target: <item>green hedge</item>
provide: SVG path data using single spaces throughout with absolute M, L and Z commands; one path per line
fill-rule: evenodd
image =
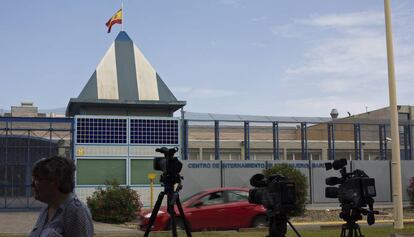
M 92 215 L 93 219 L 96 221 L 107 223 L 122 223 L 131 221 L 136 218 L 136 213 L 142 208 L 142 204 L 140 200 L 140 197 L 136 191 L 128 187 L 121 187 L 117 181 L 110 181 L 105 189 L 101 188 L 94 192 L 92 196 L 87 198 L 87 203 Z
M 287 164 L 276 164 L 270 168 L 263 170 L 263 174 L 267 177 L 274 174 L 279 174 L 287 177 L 289 181 L 295 183 L 296 193 L 296 209 L 291 212 L 291 216 L 299 216 L 303 214 L 305 210 L 306 204 L 307 193 L 308 188 L 306 176 L 302 174 L 299 170 L 295 169 L 294 167 Z

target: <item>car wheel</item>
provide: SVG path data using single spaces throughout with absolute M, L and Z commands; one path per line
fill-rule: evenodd
M 253 228 L 263 228 L 268 227 L 267 217 L 263 215 L 258 215 L 260 216 L 256 216 L 253 220 L 252 225 Z

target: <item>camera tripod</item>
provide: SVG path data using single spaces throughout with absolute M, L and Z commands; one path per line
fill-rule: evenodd
M 160 192 L 149 220 L 149 223 L 145 232 L 144 237 L 148 237 L 155 220 L 163 199 L 166 194 L 167 198 L 167 211 L 169 214 L 171 222 L 171 229 L 173 237 L 177 237 L 177 227 L 176 214 L 174 208 L 176 204 L 180 214 L 184 229 L 188 237 L 192 237 L 187 220 L 184 213 L 179 197 L 179 192 L 183 186 L 180 182 L 176 182 L 177 180 L 181 180 L 182 177 L 178 175 L 173 175 L 163 174 L 160 181 L 164 182 L 164 191 Z M 174 184 L 178 183 L 177 187 L 174 191 Z
M 368 209 L 367 209 L 360 207 L 351 207 L 347 205 L 343 204 L 342 205 L 342 210 L 340 214 L 340 218 L 347 222 L 346 223 L 342 225 L 341 236 L 339 237 L 364 237 L 361 232 L 360 228 L 356 221 L 361 220 L 362 220 L 362 215 L 366 215 L 367 217 L 367 221 L 368 225 L 373 225 L 375 222 L 375 214 L 379 214 L 379 212 L 373 210 L 373 199 L 369 199 L 371 200 L 368 200 Z
M 348 222 L 342 225 L 341 236 L 339 237 L 364 237 L 364 235 L 362 235 L 359 225 L 354 221 L 348 221 Z M 347 233 L 348 230 L 348 235 Z
M 359 225 L 355 222 L 362 219 L 362 213 L 363 209 L 356 208 L 342 207 L 342 212 L 341 210 L 340 216 L 342 219 L 346 221 L 346 223 L 342 225 L 341 233 L 340 237 L 364 237 L 361 232 Z
M 269 235 L 266 237 L 285 237 L 287 232 L 287 224 L 289 224 L 292 229 L 296 234 L 298 237 L 302 237 L 293 225 L 289 220 L 289 217 L 285 214 L 276 214 L 274 215 L 270 214 L 269 217 Z

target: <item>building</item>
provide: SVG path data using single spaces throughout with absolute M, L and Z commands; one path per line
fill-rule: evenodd
M 304 118 L 257 116 L 199 114 L 191 113 L 185 113 L 185 118 L 188 122 L 188 159 L 193 160 L 306 160 L 325 160 L 341 158 L 360 160 L 391 160 L 390 142 L 389 109 L 384 108 L 366 113 L 336 119 L 328 118 Z M 401 160 L 412 160 L 412 126 L 413 106 L 398 106 L 399 115 L 401 154 Z
M 303 165 L 315 163 L 319 168 L 322 161 L 343 158 L 360 161 L 386 161 L 391 159 L 390 145 L 389 110 L 385 108 L 361 114 L 340 118 L 320 117 L 283 117 L 240 115 L 226 115 L 188 112 L 183 109 L 186 103 L 177 99 L 142 53 L 125 32 L 121 31 L 112 44 L 77 98 L 70 99 L 66 111 L 66 117 L 58 118 L 41 112 L 31 103 L 23 103 L 19 106 L 13 106 L 10 112 L 0 116 L 0 209 L 39 207 L 39 203 L 33 199 L 30 186 L 31 178 L 31 167 L 35 161 L 45 156 L 60 155 L 74 160 L 77 166 L 76 181 L 76 191 L 82 199 L 86 199 L 98 187 L 104 186 L 106 182 L 116 179 L 121 185 L 127 185 L 138 191 L 148 205 L 150 193 L 148 173 L 153 173 L 152 158 L 162 155 L 155 152 L 155 148 L 163 146 L 180 148 L 179 158 L 193 164 L 216 164 L 222 170 L 227 168 L 221 165 L 227 162 L 247 163 L 257 161 L 260 167 L 280 161 Z M 413 106 L 399 106 L 401 147 L 401 159 L 412 160 L 412 128 Z M 216 180 L 208 185 L 244 185 L 249 177 L 245 177 L 240 181 L 227 172 L 227 183 Z M 192 190 L 182 190 L 188 192 L 201 189 L 205 180 L 200 180 L 200 183 L 186 185 Z M 188 169 L 186 174 L 195 178 L 204 178 L 198 170 L 192 171 Z M 173 117 L 174 112 L 181 109 L 181 118 Z M 310 192 L 311 197 L 316 193 L 322 193 L 318 188 Z M 314 171 L 321 173 L 314 179 L 324 177 L 322 171 Z M 382 188 L 385 196 L 389 185 Z M 389 197 L 381 197 L 383 201 L 389 201 Z M 311 164 L 305 172 L 311 173 Z M 212 176 L 208 169 L 205 177 Z M 163 188 L 157 185 L 156 193 Z M 313 200 L 326 201 L 320 197 Z M 223 176 L 223 172 L 217 172 L 218 176 Z M 187 168 L 199 166 L 187 165 Z M 239 172 L 245 175 L 245 171 Z

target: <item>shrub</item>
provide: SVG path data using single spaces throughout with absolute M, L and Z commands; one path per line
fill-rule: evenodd
M 408 186 L 407 190 L 409 197 L 412 209 L 413 207 L 414 209 L 414 177 L 412 177 L 409 182 L 409 186 Z
M 87 203 L 92 215 L 93 219 L 96 221 L 107 223 L 114 223 L 118 224 L 130 221 L 136 218 L 136 213 L 142 208 L 142 204 L 140 200 L 140 197 L 136 191 L 128 187 L 121 187 L 116 180 L 107 183 L 106 189 L 100 188 L 93 193 L 92 197 L 87 197 Z
M 289 181 L 295 183 L 296 193 L 296 208 L 291 212 L 291 216 L 299 216 L 304 214 L 306 203 L 306 199 L 308 187 L 307 182 L 306 176 L 302 174 L 299 170 L 295 169 L 294 167 L 287 164 L 276 164 L 270 168 L 263 170 L 263 174 L 267 177 L 273 174 L 279 174 L 287 177 Z

